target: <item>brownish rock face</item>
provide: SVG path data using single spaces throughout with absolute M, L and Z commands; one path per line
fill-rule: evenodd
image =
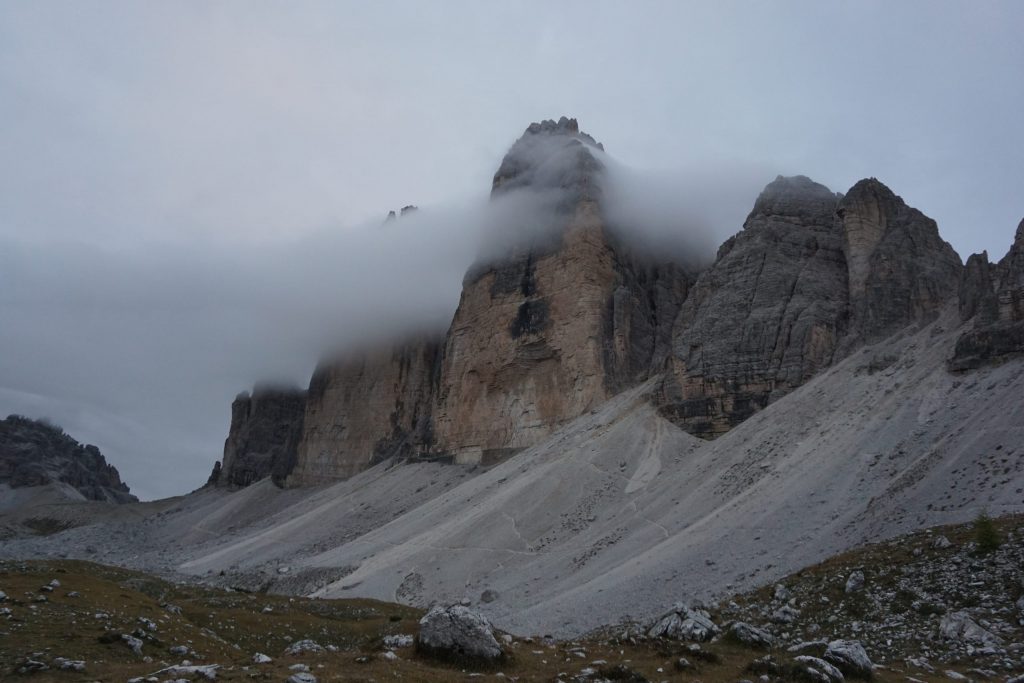
M 561 425 L 591 409 L 621 389 L 646 378 L 660 345 L 664 355 L 671 322 L 691 280 L 680 267 L 637 259 L 613 241 L 600 210 L 600 145 L 579 130 L 574 120 L 533 124 L 512 148 L 494 177 L 493 195 L 514 191 L 556 192 L 554 233 L 493 263 L 471 269 L 446 340 L 434 416 L 434 453 L 452 455 L 459 462 L 486 462 L 537 443 Z
M 437 370 L 439 344 L 436 340 L 423 339 L 392 348 L 357 353 L 322 363 L 311 380 L 305 408 L 303 430 L 297 449 L 295 465 L 287 478 L 287 486 L 313 485 L 347 478 L 390 456 L 408 456 L 424 450 L 430 443 L 430 418 L 431 398 Z

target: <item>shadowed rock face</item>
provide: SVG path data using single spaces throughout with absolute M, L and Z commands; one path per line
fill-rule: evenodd
M 715 265 L 701 275 L 681 309 L 673 336 L 673 351 L 658 398 L 662 413 L 691 433 L 708 439 L 722 434 L 862 344 L 880 340 L 904 328 L 932 320 L 958 290 L 962 268 L 958 254 L 940 238 L 935 223 L 875 179 L 861 180 L 843 197 L 802 176 L 778 178 L 764 189 L 741 232 L 721 246 Z
M 118 471 L 107 462 L 96 446 L 80 444 L 57 427 L 44 422 L 13 415 L 0 422 L 0 482 L 14 488 L 40 486 L 58 482 L 70 485 L 88 500 L 118 503 L 137 502 L 137 498 L 130 494 L 129 486 L 121 481 Z
M 933 320 L 944 303 L 956 296 L 963 263 L 951 246 L 940 238 L 935 222 L 916 209 L 910 207 L 878 180 L 871 178 L 857 182 L 839 203 L 837 214 L 842 228 L 849 275 L 850 335 L 843 345 L 849 349 L 859 343 L 877 341 L 907 326 Z
M 492 196 L 514 191 L 557 192 L 555 227 L 549 238 L 490 263 L 474 266 L 467 275 L 458 308 L 447 336 L 434 415 L 434 453 L 451 455 L 461 462 L 489 461 L 540 441 L 561 425 L 591 409 L 618 391 L 646 378 L 658 352 L 667 356 L 669 329 L 691 280 L 680 266 L 640 259 L 610 237 L 600 206 L 601 147 L 571 119 L 532 124 L 510 150 L 493 179 Z
M 247 393 L 240 394 L 232 404 L 232 418 L 228 436 L 225 442 L 223 460 L 215 468 L 208 483 L 220 486 L 246 486 L 269 476 L 280 486 L 295 465 L 298 443 L 302 433 L 307 392 L 296 389 L 284 389 L 256 386 L 251 396 Z
M 296 463 L 287 479 L 288 486 L 313 485 L 347 478 L 388 457 L 415 455 L 429 446 L 432 435 L 430 412 L 440 345 L 436 340 L 422 339 L 388 349 L 354 354 L 323 363 L 313 375 L 307 398 L 301 438 L 297 448 Z
M 1024 353 L 1024 219 L 1017 228 L 1014 242 L 1006 256 L 996 265 L 989 264 L 986 253 L 971 255 L 960 286 L 960 305 L 961 319 L 965 321 L 973 319 L 973 327 L 958 339 L 953 357 L 950 362 L 950 369 L 957 371 L 969 370 L 1014 355 Z
M 692 434 L 706 438 L 718 436 L 831 363 L 846 323 L 848 303 L 846 266 L 842 236 L 834 217 L 839 198 L 833 192 L 803 176 L 778 178 L 764 189 L 740 232 L 720 247 L 716 263 L 699 277 L 678 316 L 666 376 L 658 397 L 664 414 Z

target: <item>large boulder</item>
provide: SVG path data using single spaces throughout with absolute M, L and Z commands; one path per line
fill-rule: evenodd
M 871 678 L 873 674 L 873 665 L 865 650 L 859 641 L 835 640 L 829 643 L 823 658 L 836 666 L 846 675 L 863 678 Z
M 648 637 L 701 642 L 708 641 L 720 632 L 720 628 L 712 621 L 709 614 L 701 609 L 695 609 L 680 605 L 677 605 L 669 612 L 656 621 L 647 631 Z
M 446 659 L 492 662 L 502 659 L 504 654 L 494 635 L 492 627 L 486 617 L 462 605 L 444 606 L 439 605 L 432 608 L 419 622 L 420 630 L 416 643 L 418 650 L 426 654 Z

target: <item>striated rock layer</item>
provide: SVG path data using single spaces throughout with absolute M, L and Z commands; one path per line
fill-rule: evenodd
M 322 363 L 312 377 L 306 402 L 302 434 L 297 447 L 296 462 L 285 483 L 290 486 L 305 486 L 347 478 L 388 457 L 414 455 L 428 448 L 432 437 L 430 417 L 432 395 L 436 379 L 440 345 L 436 339 L 420 339 L 394 348 L 353 354 Z
M 1017 228 L 1014 242 L 1006 256 L 998 264 L 990 264 L 986 252 L 970 256 L 960 284 L 960 314 L 963 321 L 973 320 L 973 326 L 958 339 L 949 369 L 956 371 L 970 370 L 1024 352 L 1024 219 Z
M 232 418 L 228 436 L 225 442 L 223 460 L 215 466 L 208 483 L 221 486 L 245 486 L 269 476 L 280 486 L 295 465 L 298 444 L 302 434 L 307 392 L 296 389 L 284 389 L 256 386 L 251 396 L 247 393 L 240 394 L 232 404 Z

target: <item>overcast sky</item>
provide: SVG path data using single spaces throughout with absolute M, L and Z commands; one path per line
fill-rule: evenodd
M 438 326 L 451 314 L 479 224 L 499 220 L 484 206 L 490 180 L 505 150 L 531 121 L 573 115 L 622 165 L 661 182 L 651 194 L 652 214 L 662 218 L 712 176 L 722 208 L 708 215 L 717 238 L 738 230 L 758 191 L 777 174 L 804 174 L 841 192 L 863 177 L 875 176 L 934 219 L 961 256 L 984 249 L 1002 257 L 1024 212 L 1024 3 L 1018 2 L 537 2 L 0 2 L 0 411 L 54 419 L 77 439 L 98 445 L 138 495 L 148 498 L 184 493 L 202 484 L 221 452 L 232 396 L 262 377 L 305 383 L 325 339 L 355 340 L 418 326 Z M 411 203 L 424 207 L 424 215 L 386 233 L 377 225 L 388 210 Z

